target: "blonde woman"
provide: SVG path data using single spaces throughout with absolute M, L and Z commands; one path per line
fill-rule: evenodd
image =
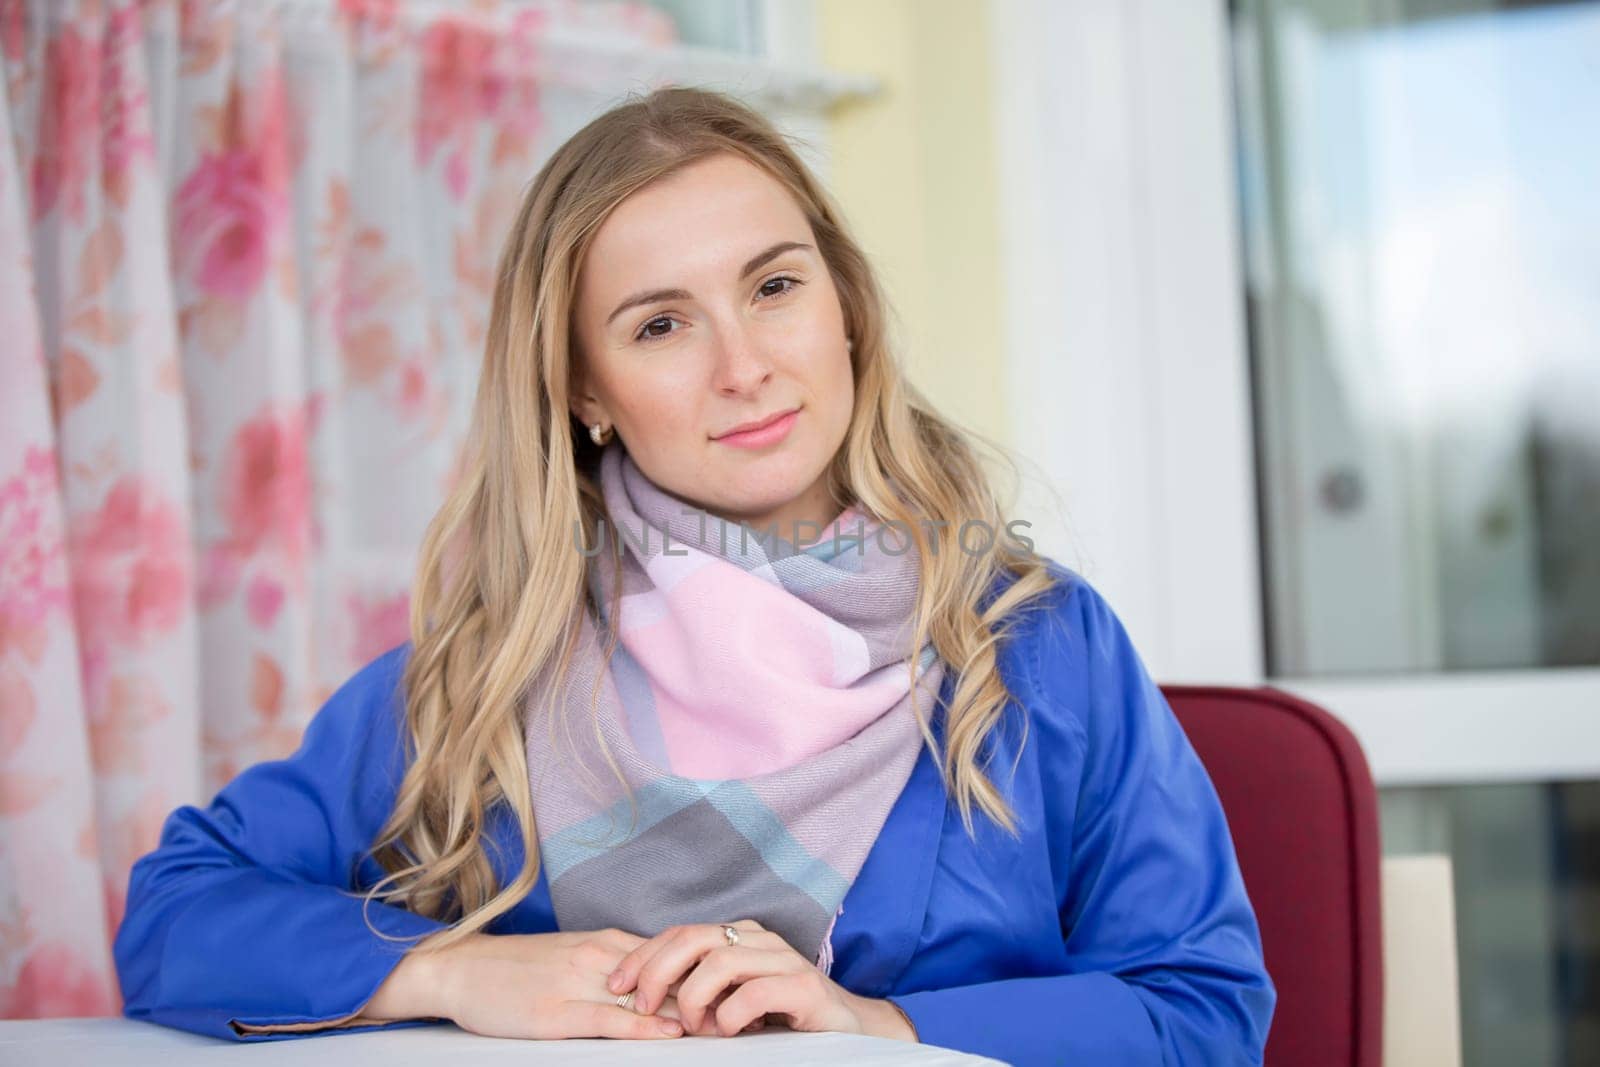
M 464 473 L 427 532 L 414 589 L 410 641 L 363 668 L 319 710 L 294 756 L 245 770 L 205 809 L 181 807 L 134 870 L 115 955 L 129 1017 L 246 1040 L 449 1020 L 475 1033 L 508 1037 L 662 1039 L 782 1026 L 933 1043 L 1021 1063 L 1259 1063 L 1276 996 L 1213 786 L 1109 607 L 1077 574 L 1038 554 L 1001 510 L 971 442 L 915 392 L 887 346 L 881 291 L 834 205 L 773 126 L 732 98 L 671 88 L 610 110 L 561 146 L 533 181 L 503 249 Z

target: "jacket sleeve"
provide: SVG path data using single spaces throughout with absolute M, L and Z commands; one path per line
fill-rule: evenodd
M 1066 592 L 1056 609 L 1043 614 L 1033 664 L 1031 735 L 1039 747 L 1040 776 L 1060 920 L 1069 964 L 1065 974 L 1019 978 L 891 997 L 910 1015 L 923 1041 L 990 1055 L 1015 1064 L 1222 1065 L 1260 1064 L 1277 994 L 1264 965 L 1257 922 L 1245 890 L 1225 817 L 1210 778 L 1108 604 L 1082 579 L 1066 571 Z
M 283 1038 L 337 1026 L 349 1030 L 421 1025 L 429 1020 L 363 1023 L 358 1013 L 415 940 L 392 942 L 373 932 L 367 922 L 389 938 L 417 938 L 444 925 L 386 903 L 366 904 L 356 891 L 357 866 L 392 807 L 405 760 L 400 742 L 400 674 L 409 645 L 401 645 L 368 664 L 333 694 L 309 723 L 298 750 L 286 759 L 255 764 L 228 783 L 205 809 L 183 806 L 166 818 L 157 848 L 137 861 L 131 870 L 126 909 L 112 949 L 127 1016 L 222 1038 Z M 282 1027 L 262 1034 L 240 1027 Z

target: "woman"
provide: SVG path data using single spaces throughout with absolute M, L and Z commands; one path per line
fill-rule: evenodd
M 260 1037 L 448 1019 L 475 1033 L 532 1038 L 726 1036 L 772 1024 L 936 1043 L 1020 1063 L 1259 1063 L 1275 998 L 1223 815 L 1209 780 L 1111 610 L 1081 578 L 1030 551 L 1004 519 L 969 441 L 918 397 L 886 348 L 884 304 L 867 262 L 824 193 L 779 134 L 756 113 L 717 93 L 670 88 L 606 113 L 561 146 L 531 185 L 502 256 L 464 474 L 430 527 L 421 554 L 408 642 L 365 667 L 319 710 L 294 756 L 245 770 L 206 809 L 180 808 L 134 871 L 115 952 L 128 1015 L 224 1037 Z

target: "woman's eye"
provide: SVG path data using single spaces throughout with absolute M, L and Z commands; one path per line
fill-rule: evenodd
M 759 287 L 758 294 L 764 299 L 782 295 L 803 284 L 797 279 L 786 276 L 779 276 L 768 280 Z M 781 283 L 790 283 L 786 287 L 775 290 L 768 288 Z
M 666 316 L 661 316 L 646 322 L 635 339 L 647 342 L 667 337 L 673 331 L 670 327 L 675 320 Z M 669 328 L 658 331 L 653 328 L 663 325 Z

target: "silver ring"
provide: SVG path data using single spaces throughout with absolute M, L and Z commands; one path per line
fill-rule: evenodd
M 738 931 L 732 925 L 723 925 L 721 928 L 725 938 L 726 944 L 730 947 L 739 944 L 740 939 Z
M 632 1004 L 636 991 L 630 991 L 621 995 L 616 998 L 616 1002 L 619 1007 L 631 1009 Z

